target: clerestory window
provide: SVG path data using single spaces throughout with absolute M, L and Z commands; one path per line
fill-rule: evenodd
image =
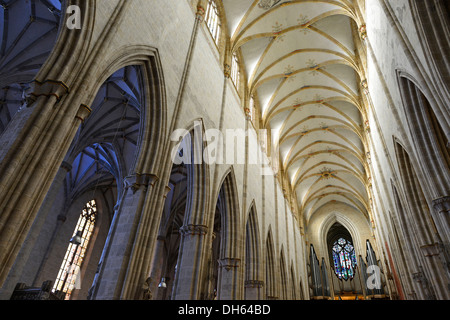
M 217 5 L 214 0 L 209 0 L 207 8 L 205 17 L 205 21 L 212 36 L 216 44 L 217 45 L 218 45 L 221 28 Z

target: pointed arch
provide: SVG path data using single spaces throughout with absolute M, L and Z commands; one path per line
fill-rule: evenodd
M 450 185 L 450 147 L 448 134 L 449 130 L 449 125 L 445 117 L 437 117 L 436 111 L 435 101 L 425 94 L 423 89 L 419 86 L 414 78 L 405 72 L 397 70 L 397 78 L 409 129 L 413 139 L 414 145 L 418 151 L 417 154 L 422 164 L 421 168 L 424 172 L 426 177 L 432 178 L 427 180 L 435 196 L 447 196 Z
M 394 143 L 398 166 L 402 182 L 403 189 L 408 203 L 408 221 L 410 225 L 418 246 L 417 251 L 418 255 L 427 257 L 423 266 L 419 266 L 419 270 L 415 271 L 422 277 L 430 277 L 431 287 L 424 290 L 426 298 L 434 298 L 438 297 L 445 299 L 448 295 L 447 285 L 449 275 L 448 268 L 445 268 L 445 257 L 440 257 L 438 240 L 438 232 L 420 182 L 417 176 L 416 171 L 409 154 L 402 146 L 398 140 L 394 137 Z
M 415 168 L 414 168 L 409 155 L 397 139 L 394 139 L 394 143 L 399 171 L 403 183 L 402 184 L 412 216 L 413 220 L 416 225 L 415 235 L 418 236 L 419 241 L 423 244 L 432 242 L 433 227 L 429 226 L 434 226 L 423 190 L 417 177 Z
M 284 248 L 282 245 L 280 253 L 279 266 L 279 273 L 281 282 L 280 283 L 281 288 L 280 292 L 281 294 L 280 299 L 283 300 L 288 300 L 289 296 L 288 291 L 288 286 L 290 285 L 288 279 L 287 269 L 285 255 Z
M 255 202 L 253 199 L 247 218 L 246 228 L 245 249 L 245 299 L 260 299 L 261 277 L 261 268 L 262 264 L 261 259 L 261 247 L 260 234 L 257 214 L 256 209 Z
M 113 77 L 116 79 L 126 81 L 128 75 L 124 74 L 120 75 L 115 73 L 119 70 L 131 66 L 139 68 L 138 78 L 134 87 L 130 85 L 130 93 L 124 97 L 126 98 L 132 95 L 136 85 L 142 86 L 139 103 L 141 104 L 139 125 L 141 129 L 139 135 L 136 139 L 136 145 L 139 152 L 135 155 L 134 164 L 135 172 L 142 174 L 149 172 L 155 172 L 164 154 L 164 144 L 167 133 L 167 109 L 165 91 L 165 86 L 163 70 L 158 50 L 149 46 L 139 45 L 119 49 L 116 54 L 107 62 L 107 66 L 95 79 L 91 79 L 93 84 L 92 89 L 85 97 L 86 104 L 89 106 L 95 101 L 95 96 L 98 92 L 102 84 L 109 78 Z
M 266 287 L 265 294 L 267 300 L 276 300 L 278 299 L 276 283 L 275 256 L 274 245 L 272 231 L 270 226 L 266 237 L 265 254 L 265 289 Z
M 210 203 L 210 177 L 209 166 L 205 161 L 201 161 L 205 145 L 203 139 L 205 128 L 202 119 L 198 119 L 193 122 L 191 126 L 185 130 L 181 130 L 180 141 L 178 145 L 178 149 L 174 149 L 171 160 L 176 164 L 181 163 L 185 167 L 186 173 L 186 206 L 182 226 L 179 230 L 181 237 L 172 293 L 172 299 L 199 299 L 206 285 L 203 268 L 199 267 L 206 263 L 204 253 L 206 250 L 206 244 L 205 237 L 209 231 L 208 222 L 208 215 Z M 183 270 L 191 270 L 191 272 L 183 272 Z
M 221 212 L 221 223 L 223 232 L 221 234 L 222 245 L 221 246 L 221 258 L 235 258 L 239 256 L 238 247 L 237 243 L 241 243 L 240 231 L 239 207 L 239 203 L 236 179 L 233 166 L 231 166 L 224 176 L 219 193 L 219 199 L 223 205 L 222 207 L 224 211 Z
M 296 283 L 297 283 L 295 271 L 294 265 L 293 261 L 291 261 L 290 268 L 290 278 L 291 298 L 292 300 L 296 300 L 298 299 L 297 294 L 297 288 Z
M 246 226 L 246 279 L 259 279 L 260 275 L 260 269 L 259 267 L 261 262 L 260 259 L 261 252 L 260 245 L 261 245 L 260 238 L 258 219 L 255 205 L 254 201 L 253 201 L 249 211 Z

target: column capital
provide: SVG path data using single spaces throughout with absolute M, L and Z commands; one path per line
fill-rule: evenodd
M 245 283 L 245 287 L 248 288 L 263 288 L 264 286 L 264 281 L 258 280 L 246 280 Z
M 225 268 L 228 271 L 232 269 L 233 268 L 237 268 L 240 266 L 240 262 L 241 260 L 237 258 L 224 258 L 218 260 L 220 269 L 221 268 Z
M 231 76 L 231 66 L 227 63 L 225 63 L 224 66 L 224 75 L 228 80 Z
M 165 186 L 165 188 L 163 196 L 165 198 L 167 198 L 168 193 L 172 190 L 169 186 Z
M 89 117 L 92 112 L 92 109 L 86 105 L 82 104 L 81 104 L 77 113 L 75 117 L 75 118 L 81 120 L 79 121 L 83 122 Z
M 159 179 L 156 175 L 152 174 L 144 174 L 136 173 L 135 175 L 129 176 L 124 179 L 124 189 L 128 189 L 131 188 L 134 192 L 140 188 L 142 187 L 147 188 L 154 185 L 156 181 L 160 180 Z
M 436 199 L 432 200 L 432 204 L 435 210 L 439 213 L 444 213 L 449 211 L 450 207 L 450 196 L 444 196 Z
M 433 243 L 435 244 L 428 244 L 420 246 L 420 250 L 421 250 L 425 257 L 438 256 L 440 253 L 440 247 L 438 243 Z
M 69 88 L 63 81 L 50 79 L 47 79 L 43 81 L 35 80 L 33 81 L 29 90 L 31 92 L 27 96 L 27 106 L 31 106 L 39 97 L 44 96 L 48 97 L 52 96 L 56 97 L 58 103 L 63 97 L 69 93 Z
M 205 10 L 203 7 L 204 6 L 199 5 L 197 6 L 196 19 L 198 19 L 200 22 L 203 21 L 205 14 L 206 11 Z
M 363 41 L 365 41 L 367 38 L 367 27 L 365 23 L 363 24 L 359 27 L 360 36 Z
M 68 172 L 70 172 L 72 169 L 72 165 L 69 163 L 65 161 L 62 162 L 60 167 Z
M 208 231 L 208 227 L 204 225 L 195 225 L 189 224 L 191 225 L 185 225 L 180 228 L 180 234 L 184 236 L 191 235 L 206 235 Z

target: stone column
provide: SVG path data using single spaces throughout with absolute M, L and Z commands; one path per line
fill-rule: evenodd
M 175 275 L 175 279 L 172 296 L 174 300 L 194 300 L 199 299 L 201 292 L 201 288 L 203 264 L 205 252 L 206 236 L 208 231 L 208 227 L 204 225 L 185 225 L 180 228 L 181 238 L 177 268 L 177 272 Z
M 43 125 L 41 129 L 27 136 L 23 146 L 15 146 L 3 160 L 0 166 L 0 222 L 0 286 L 3 284 L 28 234 L 49 189 L 57 174 L 62 160 L 58 160 L 58 156 L 65 154 L 64 145 L 68 146 L 79 125 L 88 117 L 92 110 L 82 104 L 74 115 L 67 114 L 61 116 L 59 128 L 64 127 L 64 134 L 59 135 L 49 132 L 48 124 Z M 53 106 L 58 103 L 57 98 L 52 94 L 49 98 L 41 97 L 34 108 L 42 107 Z M 63 174 L 60 169 L 59 175 Z M 43 139 L 47 141 L 44 144 Z
M 7 135 L 0 135 L 0 286 L 2 286 L 14 262 L 41 205 L 80 125 L 79 119 L 84 119 L 85 112 L 90 112 L 89 108 L 77 109 L 86 97 L 85 79 L 92 73 L 92 64 L 96 56 L 87 45 L 94 29 L 95 19 L 95 1 L 70 0 L 70 3 L 80 7 L 83 18 L 81 30 L 61 28 L 57 41 L 47 61 L 39 71 L 27 99 L 27 109 L 22 111 L 27 116 L 23 126 L 18 126 Z M 103 43 L 108 43 L 115 34 L 114 30 L 121 25 L 118 23 L 126 12 L 125 8 L 131 1 L 121 1 L 110 18 L 117 23 L 109 25 L 109 32 L 104 32 Z
M 49 191 L 37 215 L 37 217 L 32 226 L 30 232 L 24 242 L 15 262 L 12 272 L 9 274 L 3 287 L 2 293 L 0 295 L 0 299 L 1 301 L 4 293 L 7 300 L 18 281 L 19 277 L 20 277 L 38 238 L 49 213 L 56 198 L 61 190 L 62 185 L 67 174 L 72 168 L 70 164 L 66 162 L 63 162 Z M 36 266 L 36 273 L 35 280 L 39 275 L 43 265 L 44 265 L 47 253 L 42 256 L 42 260 L 41 264 Z M 55 228 L 55 232 L 59 229 L 59 225 L 65 220 L 65 217 L 59 215 L 54 217 L 57 221 L 57 224 Z M 52 240 L 52 236 L 49 241 L 49 247 L 51 246 Z M 47 248 L 47 252 L 51 249 Z
M 237 285 L 240 283 L 239 278 L 240 273 L 239 270 L 241 260 L 237 258 L 224 258 L 219 260 L 218 288 L 218 300 L 234 300 L 238 299 L 238 290 Z
M 441 222 L 438 229 L 443 231 L 440 232 L 441 240 L 437 244 L 439 251 L 439 256 L 442 262 L 445 272 L 447 276 L 447 288 L 450 293 L 450 230 L 449 214 L 450 208 L 450 196 L 446 196 L 433 200 L 433 207 L 435 211 L 436 216 L 439 220 Z
M 159 282 L 160 284 L 161 278 L 165 276 L 162 274 L 164 265 L 163 264 L 164 245 L 166 240 L 165 236 L 158 236 L 155 247 L 154 257 L 152 263 L 151 271 L 148 282 L 149 282 L 149 289 L 153 296 L 154 299 L 158 297 L 157 293 Z
M 264 281 L 258 280 L 249 280 L 245 281 L 245 299 L 248 300 L 262 300 L 264 295 L 263 289 L 264 287 Z
M 110 241 L 107 245 L 106 251 L 102 265 L 102 269 L 99 274 L 97 287 L 92 291 L 92 299 L 105 300 L 122 299 L 124 286 L 126 277 L 129 276 L 129 267 L 133 249 L 141 220 L 144 214 L 146 199 L 152 198 L 153 193 L 157 192 L 156 188 L 153 188 L 155 182 L 158 178 L 154 175 L 149 174 L 145 175 L 137 174 L 124 179 L 124 193 L 116 213 L 115 221 L 110 232 L 111 236 Z
M 420 267 L 420 270 L 412 275 L 414 281 L 415 281 L 420 284 L 422 291 L 424 296 L 422 297 L 426 300 L 436 300 L 436 296 L 431 286 L 430 285 L 429 281 L 425 275 L 423 271 L 422 267 Z
M 449 214 L 450 208 L 450 196 L 445 196 L 433 200 L 432 203 L 434 210 L 436 221 L 437 228 L 440 234 L 442 241 L 448 245 L 450 242 L 450 218 Z

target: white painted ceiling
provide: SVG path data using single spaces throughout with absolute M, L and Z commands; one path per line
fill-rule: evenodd
M 365 155 L 363 142 L 364 128 L 361 114 L 362 106 L 359 88 L 361 81 L 358 75 L 358 58 L 355 51 L 354 37 L 358 37 L 358 30 L 352 19 L 354 11 L 350 0 L 325 0 L 321 1 L 301 0 L 284 1 L 272 0 L 222 0 L 233 51 L 241 50 L 248 79 L 248 86 L 251 92 L 260 101 L 263 128 L 279 129 L 279 143 L 283 169 L 287 174 L 298 201 L 299 207 L 307 222 L 318 208 L 331 202 L 342 202 L 367 215 L 368 199 L 366 188 L 367 177 L 364 167 Z

